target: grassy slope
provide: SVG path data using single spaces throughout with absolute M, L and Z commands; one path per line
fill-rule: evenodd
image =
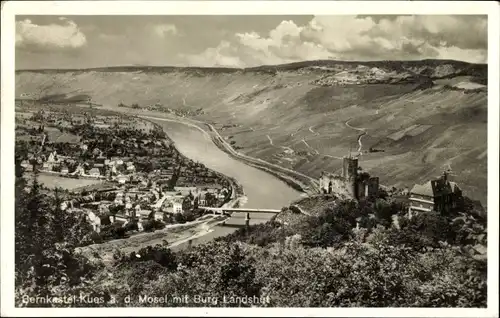
M 365 127 L 368 134 L 362 137 L 363 150 L 373 146 L 386 152 L 365 154 L 359 160 L 364 169 L 381 178 L 381 182 L 388 185 L 402 186 L 424 181 L 439 174 L 445 164 L 450 164 L 456 175 L 455 180 L 461 184 L 468 195 L 486 204 L 487 94 L 486 90 L 470 92 L 447 89 L 444 85 L 452 85 L 469 81 L 483 83 L 486 72 L 486 66 L 448 61 L 345 63 L 319 61 L 315 62 L 244 70 L 228 69 L 214 69 L 138 68 L 64 71 L 21 71 L 16 73 L 16 96 L 25 93 L 40 95 L 70 93 L 76 95 L 89 94 L 96 103 L 114 106 L 121 102 L 129 105 L 136 102 L 142 107 L 158 103 L 170 108 L 203 108 L 206 114 L 198 119 L 215 123 L 221 134 L 232 138 L 244 153 L 271 161 L 313 176 L 318 176 L 322 170 L 337 171 L 341 162 L 333 157 L 340 157 L 358 148 L 357 138 L 360 132 L 345 125 L 347 120 L 352 127 Z M 319 78 L 328 81 L 342 71 L 363 78 L 369 75 L 356 69 L 360 64 L 381 69 L 390 74 L 390 79 L 376 84 L 358 84 L 319 86 L 314 84 Z M 413 125 L 427 125 L 405 134 L 396 134 Z M 236 124 L 238 127 L 221 129 L 223 124 Z M 404 74 L 411 78 L 406 81 L 400 80 Z M 434 80 L 435 85 L 420 85 Z M 310 68 L 313 64 L 327 69 Z

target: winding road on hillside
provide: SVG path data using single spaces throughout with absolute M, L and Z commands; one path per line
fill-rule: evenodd
M 274 146 L 273 141 L 269 135 L 266 135 L 266 137 L 267 137 L 269 141 L 271 146 Z
M 320 153 L 317 149 L 313 148 L 306 140 L 305 137 L 300 140 L 301 144 L 302 142 L 308 148 L 313 151 L 315 155 L 323 156 L 341 160 L 343 158 L 339 157 Z M 313 130 L 314 125 L 308 127 L 308 131 L 315 135 L 316 136 L 321 136 L 321 134 Z M 299 132 L 302 128 L 299 128 L 294 132 L 290 134 L 290 137 L 294 137 L 295 134 Z M 288 150 L 292 152 L 295 152 L 290 147 L 284 146 L 280 146 L 283 148 Z
M 363 132 L 358 136 L 357 141 L 359 145 L 359 147 L 357 151 L 360 154 L 358 155 L 362 155 L 362 137 L 367 134 L 366 132 L 366 128 L 364 128 L 354 127 L 349 124 L 350 123 L 348 122 L 352 120 L 352 118 L 345 122 L 345 125 L 350 128 L 359 131 Z

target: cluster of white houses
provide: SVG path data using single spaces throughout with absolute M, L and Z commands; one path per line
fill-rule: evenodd
M 185 212 L 184 208 L 186 204 L 191 207 L 197 206 L 204 206 L 212 204 L 218 204 L 224 200 L 228 194 L 230 190 L 225 188 L 210 188 L 202 189 L 195 187 L 175 187 L 173 191 L 163 191 L 153 182 L 149 188 L 133 189 L 125 191 L 122 189 L 116 189 L 106 192 L 107 199 L 96 201 L 96 196 L 92 194 L 85 196 L 80 199 L 80 207 L 86 211 L 90 221 L 96 231 L 99 232 L 102 224 L 107 224 L 116 222 L 120 222 L 124 226 L 132 219 L 137 220 L 140 228 L 143 221 L 152 218 L 162 221 L 165 214 L 173 215 Z M 73 201 L 62 202 L 61 209 L 65 210 L 73 207 L 76 202 Z M 110 213 L 110 209 L 114 206 L 121 206 L 122 208 L 117 214 Z M 207 199 L 211 196 L 212 200 Z
M 43 155 L 36 157 L 32 154 L 29 159 L 21 162 L 21 166 L 27 171 L 33 171 L 33 165 L 29 162 L 34 159 L 41 168 L 40 171 L 47 173 L 55 173 L 64 176 L 74 176 L 96 178 L 111 178 L 119 183 L 123 184 L 130 180 L 130 174 L 136 173 L 136 167 L 132 161 L 126 161 L 119 157 L 113 157 L 109 159 L 100 154 L 90 168 L 89 164 L 78 162 L 73 158 L 57 154 L 55 150 L 47 156 Z M 74 165 L 76 164 L 76 167 L 70 171 L 69 166 Z
M 186 205 L 190 207 L 218 204 L 225 199 L 230 190 L 219 185 L 213 184 L 201 188 L 194 186 L 174 187 L 172 191 L 165 191 L 164 185 L 173 175 L 173 166 L 166 169 L 156 170 L 150 173 L 137 172 L 135 165 L 128 157 L 117 157 L 105 158 L 98 149 L 90 163 L 78 162 L 71 157 L 60 155 L 55 151 L 47 155 L 31 155 L 29 160 L 23 160 L 21 164 L 28 172 L 33 170 L 32 161 L 36 162 L 40 172 L 50 174 L 69 177 L 104 179 L 116 181 L 117 185 L 110 188 L 96 190 L 91 194 L 69 201 L 63 202 L 60 208 L 72 210 L 77 202 L 78 208 L 86 211 L 90 221 L 95 230 L 99 232 L 102 224 L 119 222 L 124 225 L 134 218 L 140 224 L 144 220 L 153 217 L 158 220 L 164 220 L 164 214 L 176 215 L 183 212 Z M 110 213 L 110 208 L 120 207 L 120 211 L 116 213 Z M 129 184 L 125 188 L 123 184 Z M 71 172 L 68 166 L 72 167 Z

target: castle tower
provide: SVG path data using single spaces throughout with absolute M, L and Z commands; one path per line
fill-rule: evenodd
M 442 174 L 442 180 L 445 182 L 449 181 L 448 180 L 449 172 L 448 170 L 444 170 Z
M 357 158 L 347 157 L 343 157 L 343 162 L 342 177 L 346 179 L 346 180 L 355 179 L 357 178 L 358 166 L 358 160 Z
M 357 180 L 358 164 L 358 160 L 357 158 L 353 158 L 350 156 L 348 157 L 344 157 L 343 160 L 342 177 L 344 178 L 348 188 L 349 193 L 351 194 L 353 198 L 357 199 L 358 197 L 357 192 L 357 188 L 356 184 Z

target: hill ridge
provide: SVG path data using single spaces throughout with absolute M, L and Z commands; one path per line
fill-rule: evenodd
M 452 64 L 464 66 L 487 67 L 486 63 L 471 63 L 463 61 L 446 59 L 424 59 L 420 60 L 377 60 L 363 61 L 355 60 L 351 61 L 341 60 L 312 60 L 300 61 L 288 63 L 272 65 L 264 65 L 240 68 L 219 66 L 215 67 L 191 66 L 176 66 L 166 65 L 162 66 L 156 65 L 128 65 L 106 66 L 83 68 L 50 68 L 28 69 L 16 69 L 15 73 L 30 72 L 71 72 L 94 71 L 110 71 L 121 72 L 124 70 L 129 72 L 149 70 L 195 70 L 218 71 L 236 72 L 241 71 L 278 70 L 289 70 L 295 68 L 304 68 L 314 66 L 323 66 L 343 64 L 348 65 L 359 64 L 374 65 L 383 63 L 393 65 L 402 64 L 412 65 L 429 63 L 434 65 L 437 64 Z
M 269 68 L 261 67 L 246 69 L 200 68 L 150 68 L 141 72 L 138 66 L 128 68 L 128 72 L 115 68 L 111 71 L 95 71 L 16 72 L 16 97 L 30 97 L 50 103 L 53 99 L 44 97 L 64 94 L 65 98 L 57 101 L 71 105 L 70 101 L 88 98 L 94 103 L 121 110 L 132 110 L 118 105 L 160 113 L 171 112 L 210 123 L 240 152 L 302 173 L 316 178 L 322 170 L 334 172 L 340 169 L 340 160 L 334 159 L 358 147 L 359 132 L 344 125 L 348 121 L 354 127 L 365 128 L 367 133 L 362 139 L 362 154 L 360 164 L 370 174 L 380 176 L 383 184 L 402 187 L 424 182 L 440 174 L 443 165 L 448 164 L 460 175 L 456 180 L 471 197 L 486 203 L 487 159 L 487 66 L 457 61 L 440 60 L 367 62 L 321 60 L 288 64 Z

